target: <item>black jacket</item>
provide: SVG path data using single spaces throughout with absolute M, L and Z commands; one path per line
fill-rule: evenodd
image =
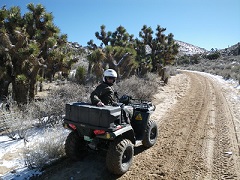
M 115 103 L 114 95 L 114 91 L 113 87 L 108 84 L 104 82 L 102 82 L 102 83 L 98 85 L 94 91 L 92 92 L 90 96 L 92 104 L 95 105 L 99 102 L 100 102 L 100 101 L 106 105 L 113 105 L 113 103 Z

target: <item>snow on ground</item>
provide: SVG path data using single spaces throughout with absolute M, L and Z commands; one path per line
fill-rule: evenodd
M 27 136 L 27 142 L 22 139 L 18 139 L 14 140 L 5 135 L 0 136 L 0 180 L 8 180 L 12 179 L 17 180 L 28 179 L 33 176 L 42 173 L 37 169 L 30 169 L 27 167 L 27 163 L 24 157 L 27 153 L 26 154 L 26 149 L 33 149 L 34 153 L 41 154 L 43 156 L 47 156 L 43 153 L 43 149 L 40 145 L 47 144 L 43 142 L 48 142 L 52 144 L 64 144 L 65 138 L 70 131 L 66 130 L 62 127 L 58 128 L 62 130 L 60 131 L 56 129 L 50 129 L 34 128 L 28 131 Z M 28 154 L 30 158 L 32 156 Z M 49 163 L 51 160 L 49 158 Z
M 28 169 L 25 165 L 25 163 L 22 154 L 18 151 L 24 148 L 24 144 L 23 140 L 13 140 L 6 136 L 0 136 L 0 169 L 1 171 L 0 178 L 4 180 L 14 179 L 22 179 L 27 178 L 27 177 L 32 175 L 33 171 Z M 12 170 L 10 169 L 15 169 L 10 172 L 5 174 L 1 174 L 8 170 Z M 12 154 L 16 155 L 14 159 L 10 156 L 11 154 L 14 155 Z M 5 155 L 9 154 L 8 155 L 8 156 Z M 19 177 L 18 175 L 19 173 Z
M 28 169 L 24 160 L 23 154 L 23 150 L 26 145 L 23 140 L 13 140 L 6 136 L 2 135 L 1 137 L 0 135 L 0 179 L 5 180 L 13 179 L 15 180 L 28 179 L 32 176 L 40 173 L 40 171 L 36 170 L 32 170 Z M 235 81 L 231 80 L 225 81 L 221 76 L 217 76 L 206 73 L 198 72 L 200 73 L 214 78 L 222 85 L 223 89 L 226 93 L 226 98 L 237 106 L 236 107 L 237 114 L 239 114 L 240 107 L 240 85 Z M 27 145 L 37 143 L 41 140 L 43 136 L 42 134 L 43 132 L 38 129 L 37 131 L 34 131 L 30 133 L 29 132 Z M 239 121 L 240 117 L 239 116 L 235 118 Z M 65 131 L 65 135 L 67 134 Z

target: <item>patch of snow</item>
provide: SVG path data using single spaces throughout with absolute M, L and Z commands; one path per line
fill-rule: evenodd
M 0 148 L 1 146 L 0 153 L 1 153 L 0 156 L 1 160 L 0 158 L 0 162 L 2 161 L 2 157 L 5 156 L 3 155 L 14 150 L 15 149 L 24 147 L 23 146 L 23 140 L 13 140 L 10 138 L 6 136 L 0 136 Z
M 68 76 L 68 78 L 73 79 L 75 78 L 76 73 L 76 69 L 72 70 L 71 70 Z
M 240 85 L 237 85 L 235 88 L 239 90 L 240 90 Z

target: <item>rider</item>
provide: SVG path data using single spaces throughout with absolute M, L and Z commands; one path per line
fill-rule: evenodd
M 112 69 L 108 69 L 104 71 L 104 73 L 103 82 L 97 86 L 95 90 L 92 92 L 90 96 L 92 104 L 94 105 L 101 106 L 107 105 L 118 106 L 117 102 L 115 100 L 114 95 L 114 91 L 113 87 L 112 87 L 115 81 L 116 81 L 117 75 L 116 71 Z M 128 106 L 124 106 L 126 107 L 123 107 L 124 113 L 125 111 L 124 115 L 127 122 L 130 123 L 130 118 L 133 110 L 132 107 Z
M 110 105 L 115 105 L 116 103 L 114 96 L 114 91 L 113 87 L 112 87 L 115 81 L 116 81 L 117 75 L 116 71 L 112 69 L 108 69 L 104 71 L 104 73 L 103 82 L 99 85 L 96 88 L 91 94 L 91 96 L 90 96 L 92 104 L 99 106 Z

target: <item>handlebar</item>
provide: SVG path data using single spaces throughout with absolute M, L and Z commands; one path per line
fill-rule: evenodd
M 125 105 L 129 105 L 136 109 L 137 109 L 145 111 L 154 111 L 156 108 L 152 103 L 151 101 L 140 99 L 132 98 L 132 96 L 124 95 L 119 99 L 119 102 Z

